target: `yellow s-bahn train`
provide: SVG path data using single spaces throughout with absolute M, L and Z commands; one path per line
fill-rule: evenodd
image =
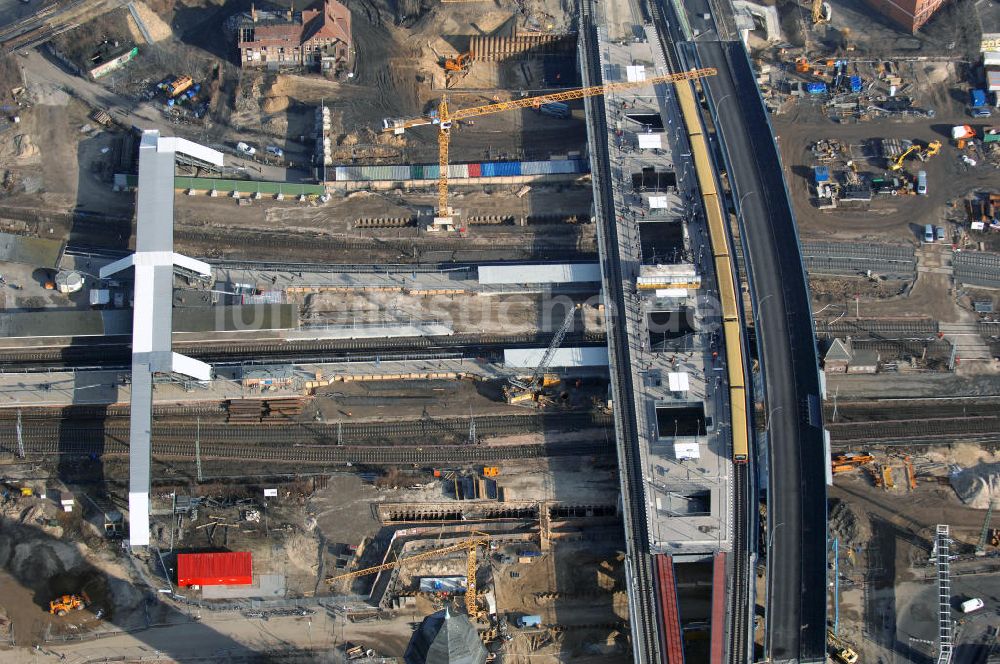
M 726 229 L 726 214 L 721 204 L 706 140 L 703 133 L 692 82 L 680 81 L 674 84 L 676 95 L 686 126 L 706 217 L 719 289 L 730 398 L 733 462 L 740 464 L 748 462 L 749 435 L 748 428 L 745 370 L 743 354 L 736 283 L 729 251 L 728 236 Z

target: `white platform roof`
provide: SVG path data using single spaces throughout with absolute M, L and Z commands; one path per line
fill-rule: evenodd
M 588 367 L 608 366 L 609 362 L 608 351 L 606 347 L 584 347 L 580 348 L 561 348 L 556 351 L 549 365 L 551 368 Z M 532 348 L 530 349 L 504 349 L 504 363 L 506 368 L 536 368 L 547 350 L 543 348 Z
M 552 283 L 601 282 L 601 276 L 599 264 L 595 263 L 579 263 L 577 264 L 546 264 L 479 266 L 478 273 L 480 284 L 531 284 Z

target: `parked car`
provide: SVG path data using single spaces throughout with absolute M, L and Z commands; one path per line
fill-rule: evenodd
M 256 154 L 256 148 L 244 142 L 240 142 L 236 144 L 236 149 L 243 153 L 247 155 L 252 156 Z
M 985 604 L 981 598 L 971 598 L 963 602 L 960 607 L 962 612 L 963 613 L 967 614 L 980 609 L 984 608 Z
M 932 224 L 926 224 L 924 230 L 924 242 L 933 243 L 935 237 L 934 228 Z
M 938 241 L 944 241 L 946 236 L 945 233 L 945 229 L 940 226 L 935 227 L 936 239 Z
M 283 157 L 283 150 L 279 147 L 271 145 L 266 147 L 266 152 L 272 155 L 280 158 Z
M 971 116 L 978 119 L 987 118 L 991 117 L 991 111 L 987 108 L 974 108 L 970 110 Z

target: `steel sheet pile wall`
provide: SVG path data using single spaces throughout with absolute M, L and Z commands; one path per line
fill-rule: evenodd
M 207 553 L 177 554 L 177 582 L 179 586 L 184 587 L 196 585 L 200 586 L 215 585 L 252 585 L 252 558 L 250 552 L 224 552 L 220 553 Z
M 589 162 L 578 159 L 566 159 L 562 160 L 495 162 L 486 162 L 467 164 L 453 164 L 449 166 L 449 178 L 454 180 L 479 177 L 515 177 L 525 175 L 570 174 L 581 174 L 589 172 Z M 420 165 L 345 166 L 338 166 L 334 169 L 335 181 L 386 181 L 437 180 L 439 173 L 439 166 L 435 164 Z

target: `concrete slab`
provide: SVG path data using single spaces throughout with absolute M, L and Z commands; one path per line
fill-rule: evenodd
M 255 575 L 253 584 L 248 586 L 203 586 L 201 596 L 205 599 L 225 599 L 254 598 L 267 599 L 284 598 L 286 593 L 286 576 L 278 574 L 279 575 Z

